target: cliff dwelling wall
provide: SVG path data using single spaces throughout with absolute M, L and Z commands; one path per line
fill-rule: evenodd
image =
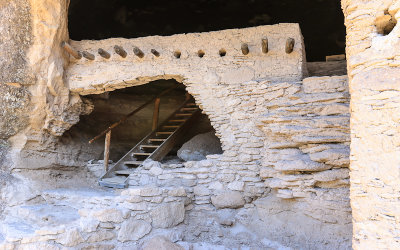
M 391 248 L 398 225 L 398 147 L 396 143 L 397 120 L 397 58 L 394 52 L 398 38 L 398 6 L 390 1 L 370 1 L 361 4 L 356 1 L 343 1 L 347 30 L 348 78 L 340 67 L 333 69 L 331 64 L 307 64 L 302 34 L 298 24 L 281 24 L 203 33 L 192 33 L 163 37 L 157 36 L 128 39 L 119 38 L 76 41 L 69 40 L 67 25 L 68 1 L 61 0 L 21 1 L 0 2 L 2 26 L 6 32 L 0 47 L 5 56 L 1 61 L 1 94 L 0 149 L 1 210 L 0 246 L 6 248 L 86 248 L 141 247 L 152 238 L 162 235 L 168 243 L 177 242 L 187 249 L 197 247 L 200 241 L 211 246 L 273 248 L 283 247 L 325 249 L 350 249 L 354 226 L 353 247 L 361 249 L 371 246 Z M 79 132 L 79 122 L 93 114 L 96 101 L 87 97 L 148 85 L 157 80 L 173 80 L 183 84 L 210 121 L 222 146 L 223 153 L 208 155 L 205 160 L 174 163 L 147 162 L 129 177 L 129 188 L 122 190 L 99 189 L 96 176 L 99 164 L 79 161 L 79 147 L 72 147 L 66 139 L 71 131 Z M 80 59 L 72 58 L 61 46 L 62 42 L 69 42 L 76 51 L 91 53 Z M 116 44 L 128 52 L 125 58 L 115 52 Z M 99 47 L 111 54 L 109 59 L 101 57 L 98 52 Z M 289 37 L 294 39 L 293 51 L 285 49 Z M 135 46 L 144 53 L 144 58 L 133 53 Z M 262 40 L 268 38 L 268 51 L 263 50 Z M 157 57 L 152 48 L 161 54 Z

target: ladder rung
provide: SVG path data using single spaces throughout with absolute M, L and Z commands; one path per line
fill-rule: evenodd
M 198 109 L 197 107 L 192 107 L 194 108 L 188 107 L 184 107 L 186 108 L 181 108 L 181 111 L 194 111 Z
M 131 155 L 144 156 L 148 156 L 152 154 L 150 153 L 134 153 Z
M 176 116 L 192 116 L 192 113 L 178 113 L 176 114 L 174 115 Z
M 142 145 L 139 147 L 144 148 L 157 148 L 160 146 L 156 145 Z
M 135 170 L 118 170 L 114 172 L 115 174 L 120 175 L 129 175 L 135 172 Z
M 162 142 L 166 140 L 167 139 L 153 138 L 148 140 L 150 141 L 148 142 Z
M 161 135 L 170 135 L 174 133 L 175 132 L 171 132 L 161 131 L 160 132 L 156 132 L 156 136 Z
M 187 120 L 183 119 L 171 119 L 173 120 L 169 120 L 169 122 L 184 122 Z
M 188 103 L 184 106 L 192 106 L 192 107 L 197 105 L 194 103 Z
M 106 178 L 102 179 L 102 181 L 110 184 L 124 184 L 126 180 L 126 177 L 118 176 L 114 176 L 116 177 Z
M 124 164 L 127 165 L 140 165 L 144 162 L 142 161 L 125 161 Z
M 165 125 L 167 126 L 163 126 L 163 128 L 178 128 L 181 126 L 177 125 Z

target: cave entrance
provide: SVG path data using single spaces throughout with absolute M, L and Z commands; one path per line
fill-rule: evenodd
M 145 160 L 149 159 L 171 163 L 177 163 L 190 160 L 203 160 L 206 155 L 222 153 L 221 144 L 206 114 L 202 114 L 201 109 L 195 104 L 194 100 L 186 90 L 184 85 L 174 80 L 158 80 L 144 85 L 136 86 L 96 95 L 85 96 L 85 101 L 93 104 L 94 108 L 90 115 L 82 116 L 79 122 L 68 135 L 79 133 L 79 137 L 85 145 L 87 157 L 94 161 L 106 159 L 108 148 L 103 146 L 108 142 L 107 138 L 110 136 L 109 158 L 110 166 L 107 166 L 108 161 L 104 162 L 104 166 L 110 170 L 103 179 L 107 178 L 113 181 L 119 180 L 131 172 Z M 121 185 L 105 185 L 103 186 L 122 187 Z M 111 133 L 106 131 L 108 127 L 112 127 Z M 88 140 L 93 141 L 91 145 L 87 145 Z M 134 115 L 126 116 L 130 113 Z
M 278 1 L 272 0 L 193 0 L 189 1 L 175 0 L 166 1 L 154 0 L 131 1 L 121 0 L 97 0 L 95 5 L 92 1 L 78 0 L 71 0 L 69 10 L 69 29 L 71 40 L 98 40 L 117 37 L 132 38 L 156 35 L 170 35 L 183 33 L 204 32 L 236 28 L 243 28 L 264 25 L 271 25 L 279 23 L 299 23 L 304 37 L 308 61 L 325 61 L 325 56 L 341 54 L 345 53 L 345 33 L 344 18 L 339 0 L 282 0 Z

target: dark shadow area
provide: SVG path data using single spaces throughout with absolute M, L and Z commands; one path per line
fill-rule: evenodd
M 95 40 L 116 37 L 133 38 L 154 35 L 169 35 L 181 33 L 203 32 L 234 28 L 240 28 L 281 23 L 300 23 L 305 40 L 308 61 L 324 61 L 326 55 L 344 54 L 345 44 L 345 34 L 344 19 L 339 0 L 233 0 L 229 1 L 223 0 L 172 0 L 168 1 L 154 0 L 131 1 L 125 0 L 71 0 L 69 12 L 69 30 L 71 39 L 77 40 L 90 39 Z
M 185 100 L 186 89 L 184 85 L 179 83 L 174 80 L 159 80 L 147 84 L 113 91 L 97 95 L 91 95 L 83 97 L 89 101 L 95 106 L 92 114 L 80 116 L 80 121 L 69 130 L 64 133 L 60 140 L 61 144 L 73 146 L 75 152 L 79 152 L 79 160 L 82 161 L 103 159 L 105 135 L 90 144 L 87 142 L 106 129 L 112 124 L 118 121 L 127 114 L 136 109 L 159 94 L 175 85 L 179 86 L 161 97 L 159 116 L 159 125 L 168 118 Z M 110 159 L 116 162 L 148 134 L 152 131 L 152 123 L 154 108 L 154 101 L 143 109 L 129 118 L 123 123 L 112 130 L 111 138 Z M 197 135 L 207 133 L 211 143 L 221 149 L 219 139 L 215 136 L 215 132 L 207 115 L 202 114 L 184 136 L 180 137 L 176 145 L 170 152 L 166 159 L 170 159 L 177 158 L 177 151 L 181 148 L 182 144 L 187 142 Z M 203 135 L 200 142 L 207 145 L 199 145 L 207 148 L 208 139 L 205 140 Z M 191 143 L 191 147 L 196 151 L 197 144 Z

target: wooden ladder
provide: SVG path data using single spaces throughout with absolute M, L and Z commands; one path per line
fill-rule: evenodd
M 141 166 L 146 159 L 151 159 L 157 161 L 159 161 L 169 153 L 177 142 L 193 124 L 200 115 L 201 111 L 191 99 L 184 102 L 174 113 L 136 145 L 99 179 L 99 185 L 106 187 L 117 188 L 126 188 L 128 185 L 128 176 L 133 173 L 137 167 Z

